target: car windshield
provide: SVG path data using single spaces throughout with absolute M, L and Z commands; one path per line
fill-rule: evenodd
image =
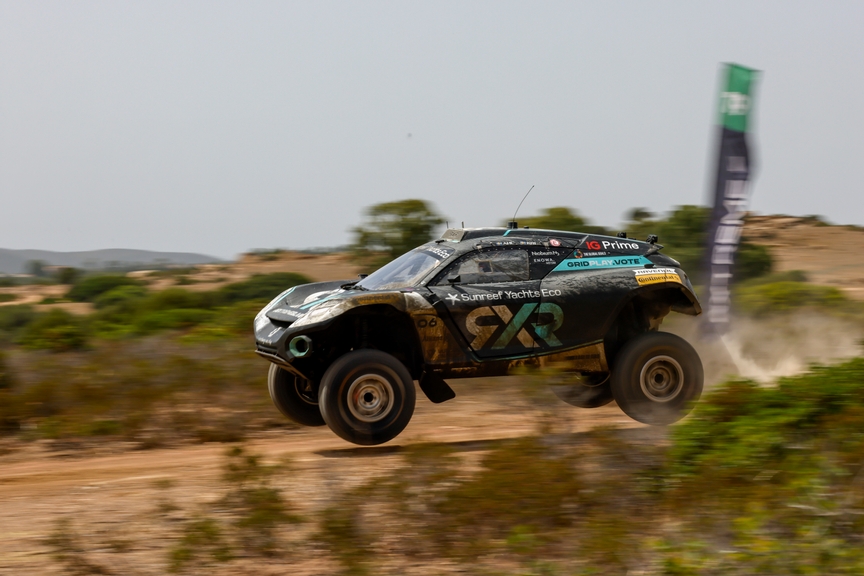
M 396 289 L 415 286 L 418 282 L 441 263 L 441 259 L 427 252 L 422 247 L 404 254 L 371 274 L 359 282 L 354 286 L 370 290 L 377 290 Z

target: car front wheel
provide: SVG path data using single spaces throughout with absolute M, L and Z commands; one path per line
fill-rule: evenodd
M 398 435 L 407 425 L 413 414 L 416 398 L 414 384 L 406 367 L 398 360 L 389 354 L 376 350 L 355 350 L 340 357 L 327 369 L 322 380 L 319 398 L 322 416 L 330 428 L 343 439 L 359 445 L 377 445 L 388 441 Z
M 268 373 L 268 388 L 271 399 L 279 411 L 285 416 L 296 423 L 306 426 L 323 426 L 325 422 L 319 409 L 318 398 L 318 392 L 310 382 L 272 363 Z
M 676 422 L 686 415 L 701 395 L 703 384 L 703 367 L 698 355 L 691 345 L 677 335 L 661 332 L 648 332 L 631 339 L 620 351 L 614 365 L 611 381 L 612 394 L 621 409 L 633 419 L 646 424 L 662 426 Z

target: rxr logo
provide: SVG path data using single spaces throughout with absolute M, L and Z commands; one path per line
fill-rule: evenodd
M 536 309 L 539 321 L 530 323 L 534 333 L 552 347 L 562 345 L 554 333 L 563 323 L 563 311 L 559 305 L 552 303 L 527 303 L 522 305 L 514 316 L 508 306 L 502 305 L 480 307 L 473 310 L 466 316 L 466 330 L 475 337 L 470 345 L 475 351 L 487 345 L 491 338 L 500 327 L 504 325 L 504 329 L 491 346 L 492 349 L 502 349 L 507 347 L 515 337 L 524 348 L 533 348 L 539 346 L 525 327 L 526 322 Z

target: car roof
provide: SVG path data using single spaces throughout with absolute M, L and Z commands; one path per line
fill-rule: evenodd
M 648 242 L 622 236 L 615 237 L 601 234 L 543 229 L 490 227 L 472 228 L 447 229 L 437 242 L 447 241 L 457 243 L 480 239 L 500 239 L 504 237 L 512 239 L 517 238 L 529 240 L 539 241 L 554 238 L 567 241 L 576 246 L 590 236 L 593 239 L 615 241 L 623 241 L 648 246 Z
M 480 238 L 495 237 L 512 237 L 545 238 L 553 236 L 559 238 L 566 238 L 576 240 L 581 240 L 589 234 L 585 233 L 539 229 L 521 228 L 486 227 L 482 228 L 471 228 L 449 229 L 444 232 L 440 239 L 454 242 L 458 242 Z

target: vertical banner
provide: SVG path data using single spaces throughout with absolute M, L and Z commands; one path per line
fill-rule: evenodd
M 734 64 L 726 64 L 724 70 L 724 80 L 719 102 L 720 139 L 715 188 L 713 192 L 714 204 L 710 222 L 707 253 L 709 277 L 709 294 L 707 312 L 707 329 L 713 333 L 722 334 L 728 326 L 731 300 L 729 286 L 731 281 L 735 254 L 738 247 L 749 198 L 748 183 L 751 172 L 751 161 L 748 149 L 747 134 L 749 115 L 752 108 L 752 89 L 757 75 L 756 71 Z

